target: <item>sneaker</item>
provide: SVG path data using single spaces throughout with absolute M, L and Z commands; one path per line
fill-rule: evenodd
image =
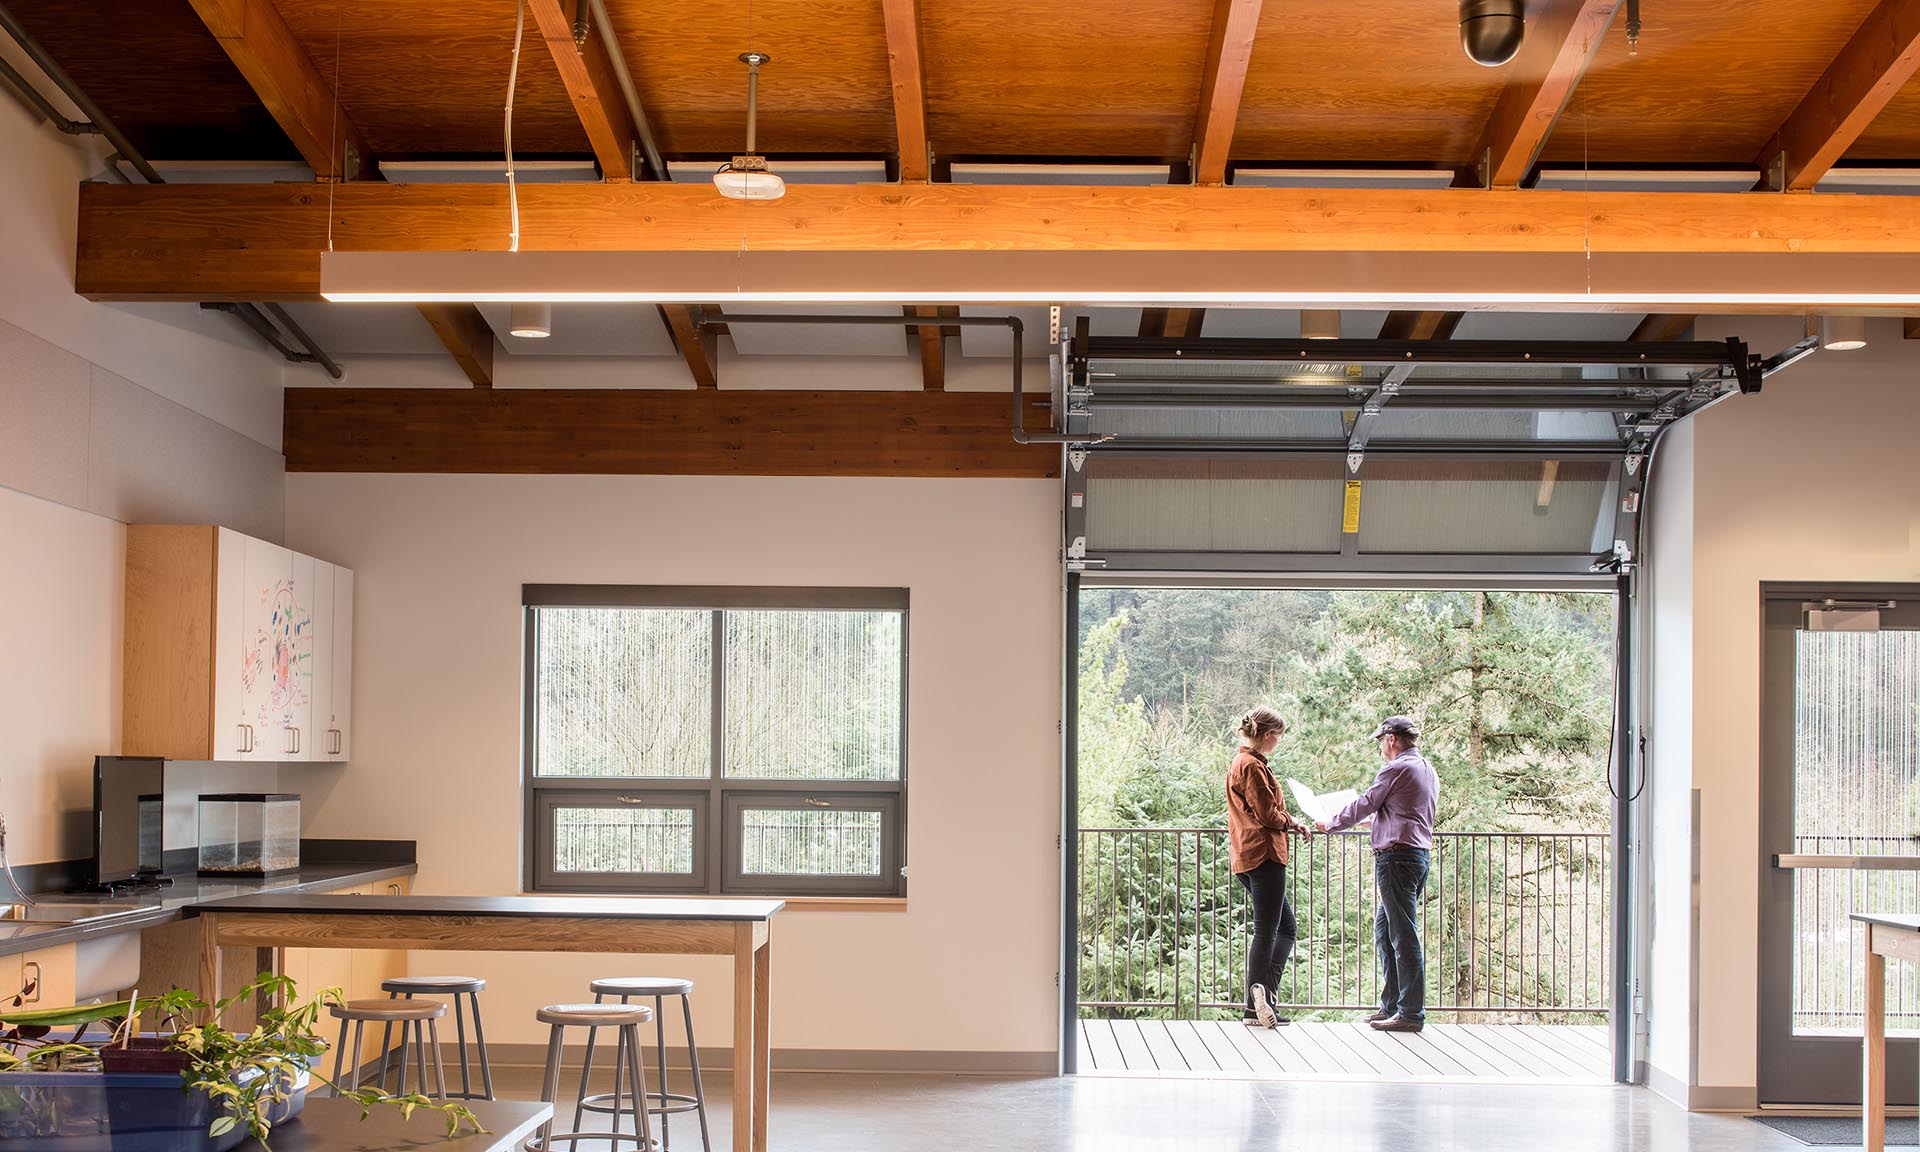
M 1370 1027 L 1377 1031 L 1415 1033 L 1421 1032 L 1424 1026 L 1424 1021 L 1405 1018 L 1395 1015 L 1371 1024 Z
M 1249 1012 L 1244 1014 L 1241 1021 L 1243 1025 L 1250 1027 L 1267 1027 L 1255 1013 Z
M 1254 1008 L 1259 1024 L 1270 1029 L 1278 1026 L 1279 1019 L 1263 985 L 1254 984 L 1250 989 L 1254 1004 Z

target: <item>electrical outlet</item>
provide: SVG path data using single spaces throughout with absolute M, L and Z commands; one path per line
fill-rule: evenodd
M 25 991 L 23 998 L 24 1003 L 36 1003 L 40 1001 L 40 981 L 41 971 L 39 962 L 28 961 L 23 964 L 23 987 Z

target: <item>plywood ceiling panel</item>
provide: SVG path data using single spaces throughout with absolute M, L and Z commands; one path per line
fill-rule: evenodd
M 1643 4 L 1644 27 L 1637 56 L 1628 54 L 1622 21 L 1616 21 L 1545 148 L 1541 158 L 1554 161 L 1674 163 L 1751 163 L 1873 9 L 1876 0 L 1739 0 L 1660 0 Z
M 753 0 L 718 5 L 687 0 L 608 0 L 609 13 L 661 150 L 670 155 L 738 153 L 745 145 L 747 70 L 737 56 L 750 48 L 773 57 L 761 70 L 757 146 L 767 154 L 894 152 L 895 139 L 884 24 L 880 0 Z
M 476 4 L 463 0 L 408 0 L 404 3 L 355 3 L 350 0 L 276 0 L 279 10 L 327 84 L 335 84 L 337 59 L 340 104 L 378 155 L 497 154 L 503 151 L 503 107 L 514 42 L 515 10 L 512 4 Z M 516 154 L 590 154 L 590 147 L 536 26 L 527 20 L 515 97 L 514 142 Z
M 1068 5 L 1016 5 L 1004 0 L 925 0 L 921 8 L 930 140 L 937 155 L 1124 156 L 1185 161 L 1192 142 L 1213 6 L 1211 0 L 1094 0 Z
M 186 0 L 8 0 L 9 9 L 149 160 L 298 160 L 300 156 Z
M 1920 160 L 1920 79 L 1908 83 L 1884 109 L 1846 154 L 1846 159 L 1884 161 L 1888 160 L 1911 161 Z
M 1367 161 L 1453 165 L 1464 163 L 1498 98 L 1512 68 L 1485 68 L 1470 61 L 1460 48 L 1456 5 L 1432 0 L 1293 0 L 1265 5 L 1242 100 L 1232 156 L 1239 161 Z

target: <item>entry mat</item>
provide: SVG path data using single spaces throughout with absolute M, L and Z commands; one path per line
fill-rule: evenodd
M 1857 1117 L 1797 1117 L 1764 1115 L 1751 1118 L 1810 1146 L 1825 1146 L 1860 1147 L 1863 1142 L 1862 1120 Z M 1887 1120 L 1886 1142 L 1888 1146 L 1920 1146 L 1919 1122 L 1913 1117 L 1892 1117 Z

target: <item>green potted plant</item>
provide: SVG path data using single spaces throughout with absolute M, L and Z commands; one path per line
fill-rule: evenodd
M 111 1125 L 116 1117 L 131 1120 L 148 1106 L 115 1107 L 115 1089 L 129 1088 L 140 1073 L 178 1073 L 181 1092 L 203 1105 L 194 1114 L 206 1119 L 207 1147 L 230 1147 L 250 1134 L 266 1146 L 273 1127 L 296 1114 L 311 1083 L 331 1086 L 360 1105 L 363 1118 L 376 1106 L 397 1106 L 406 1117 L 421 1109 L 443 1113 L 448 1137 L 465 1127 L 485 1131 L 465 1103 L 433 1100 L 420 1093 L 392 1095 L 375 1088 L 339 1089 L 314 1070 L 327 1046 L 315 1029 L 322 1007 L 339 999 L 339 989 L 328 988 L 301 1005 L 292 980 L 264 972 L 246 987 L 210 1006 L 186 990 L 106 1004 L 30 1011 L 0 1006 L 0 1149 L 11 1132 L 43 1139 L 60 1134 L 63 1102 L 70 1120 L 77 1107 L 84 1124 L 87 1105 L 77 1103 L 88 1088 L 106 1105 L 94 1119 Z M 271 1001 L 251 1030 L 236 1033 L 218 1023 L 226 1009 L 261 997 Z M 62 1083 L 40 1087 L 50 1073 L 93 1073 L 97 1079 L 67 1076 Z M 107 1026 L 102 1042 L 87 1041 L 86 1034 L 93 1025 Z M 74 1028 L 71 1040 L 52 1040 L 55 1029 Z M 154 1033 L 142 1033 L 143 1018 L 155 1026 Z

